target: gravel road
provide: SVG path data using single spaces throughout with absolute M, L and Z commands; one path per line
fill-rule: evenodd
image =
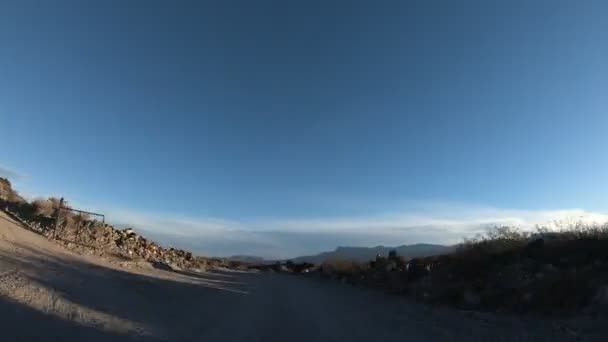
M 196 274 L 169 272 L 154 269 L 141 262 L 128 263 L 91 256 L 76 255 L 21 227 L 0 212 L 0 317 L 2 325 L 0 341 L 210 341 L 350 341 L 553 341 L 606 341 L 605 321 L 586 319 L 556 320 L 508 317 L 444 309 L 433 309 L 401 298 L 320 279 L 268 273 L 219 272 Z

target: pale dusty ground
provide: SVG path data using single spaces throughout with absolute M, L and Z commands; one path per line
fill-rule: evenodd
M 0 341 L 125 341 L 148 340 L 183 341 L 386 341 L 608 341 L 608 329 L 605 321 L 585 319 L 563 321 L 496 317 L 485 314 L 428 308 L 401 298 L 327 281 L 277 274 L 222 272 L 189 275 L 152 269 L 144 263 L 126 264 L 122 261 L 73 254 L 52 242 L 22 228 L 4 214 L 0 212 Z

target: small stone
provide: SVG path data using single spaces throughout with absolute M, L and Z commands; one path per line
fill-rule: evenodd
M 608 308 L 608 285 L 603 285 L 605 286 L 600 287 L 597 292 L 593 300 L 593 302 Z
M 543 272 L 546 273 L 552 273 L 559 272 L 559 269 L 552 264 L 545 264 L 543 267 Z
M 481 298 L 478 294 L 471 290 L 466 290 L 463 294 L 464 303 L 469 306 L 478 306 L 481 302 Z

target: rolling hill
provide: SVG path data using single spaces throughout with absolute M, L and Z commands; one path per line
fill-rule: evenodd
M 398 255 L 408 257 L 422 257 L 447 253 L 453 251 L 454 247 L 434 244 L 414 244 L 410 245 L 405 245 L 394 247 L 381 246 L 371 247 L 338 247 L 333 251 L 325 252 L 315 255 L 298 257 L 291 259 L 294 263 L 307 262 L 315 264 L 319 264 L 327 260 L 333 259 L 350 260 L 361 262 L 365 262 L 374 258 L 378 255 L 387 256 L 390 250 L 396 250 Z

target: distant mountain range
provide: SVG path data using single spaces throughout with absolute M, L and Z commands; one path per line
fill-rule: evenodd
M 291 259 L 294 263 L 309 262 L 307 263 L 319 264 L 331 259 L 350 260 L 360 262 L 366 262 L 373 259 L 378 255 L 387 256 L 390 250 L 396 250 L 398 255 L 412 258 L 415 257 L 423 257 L 448 253 L 453 251 L 455 247 L 442 245 L 430 244 L 414 244 L 412 245 L 405 245 L 394 247 L 379 246 L 373 247 L 337 247 L 334 251 L 321 253 L 316 255 L 298 257 Z
M 233 261 L 246 263 L 255 264 L 264 264 L 276 262 L 274 261 L 265 259 L 261 257 L 252 256 L 246 255 L 235 255 L 227 258 L 228 260 Z

